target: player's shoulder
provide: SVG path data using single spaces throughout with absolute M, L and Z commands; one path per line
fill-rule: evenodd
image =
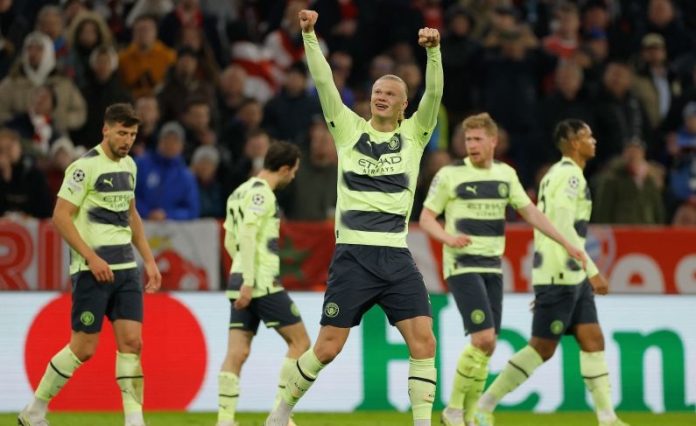
M 511 166 L 503 161 L 497 160 L 493 160 L 492 168 L 494 173 L 505 176 L 513 176 L 517 174 L 516 170 Z
M 99 158 L 101 154 L 96 148 L 92 148 L 73 161 L 70 166 L 73 167 L 80 167 L 84 168 L 92 166 L 98 163 Z

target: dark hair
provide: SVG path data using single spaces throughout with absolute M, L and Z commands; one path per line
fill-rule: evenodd
M 273 141 L 270 145 L 264 159 L 264 169 L 274 172 L 277 171 L 284 166 L 294 167 L 300 157 L 301 153 L 298 146 L 284 141 Z
M 104 117 L 104 122 L 110 125 L 120 123 L 127 127 L 135 126 L 140 124 L 140 120 L 131 104 L 127 103 L 118 103 L 110 105 L 106 110 Z
M 554 142 L 557 147 L 562 148 L 563 144 L 572 138 L 577 135 L 578 132 L 588 125 L 583 121 L 578 119 L 566 119 L 559 122 L 556 126 L 554 130 L 553 137 Z

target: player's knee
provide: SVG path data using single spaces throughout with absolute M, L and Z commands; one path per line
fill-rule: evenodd
M 476 339 L 472 339 L 472 345 L 479 349 L 488 355 L 492 355 L 496 347 L 496 340 L 495 335 L 486 335 L 480 337 Z
M 294 349 L 296 352 L 303 353 L 310 349 L 310 340 L 307 334 L 304 334 L 290 342 L 291 349 Z
M 119 352 L 126 353 L 140 354 L 142 349 L 142 339 L 138 336 L 130 336 L 125 339 L 119 344 Z
M 409 348 L 412 357 L 418 359 L 431 358 L 435 356 L 436 348 L 436 341 L 434 335 L 431 330 L 427 330 L 429 331 L 418 335 L 416 339 L 412 342 Z
M 87 362 L 88 361 L 93 357 L 96 352 L 96 347 L 87 346 L 74 351 L 73 351 L 76 357 L 83 363 Z
M 317 342 L 314 348 L 315 353 L 317 357 L 322 364 L 327 364 L 333 361 L 338 355 L 342 349 L 342 345 L 339 341 L 335 340 L 328 340 L 323 342 Z

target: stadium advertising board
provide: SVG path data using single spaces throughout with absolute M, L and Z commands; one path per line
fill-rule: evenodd
M 696 254 L 693 243 L 696 239 L 696 229 L 681 229 L 661 227 L 625 228 L 593 226 L 588 234 L 588 252 L 608 278 L 614 293 L 683 294 L 696 294 Z M 220 289 L 222 272 L 229 270 L 230 262 L 221 243 L 222 229 L 218 222 L 208 220 L 189 222 L 147 222 L 145 229 L 163 275 L 163 288 L 170 290 L 193 290 Z M 68 250 L 50 223 L 31 219 L 22 222 L 0 221 L 0 290 L 68 290 L 70 285 L 67 275 Z M 281 224 L 280 252 L 282 263 L 282 280 L 286 288 L 299 291 L 316 291 L 324 288 L 334 243 L 333 223 L 285 223 Z M 503 262 L 506 292 L 528 292 L 530 286 L 529 275 L 533 254 L 531 230 L 527 226 L 513 225 L 507 227 L 507 246 Z M 412 224 L 408 238 L 408 244 L 431 293 L 446 293 L 446 286 L 441 277 L 441 246 Z
M 605 336 L 614 397 L 620 410 L 665 411 L 694 411 L 696 406 L 696 312 L 696 296 L 613 296 L 596 298 Z M 176 410 L 215 411 L 217 406 L 217 374 L 224 355 L 229 317 L 229 303 L 221 293 L 170 293 L 146 296 L 144 333 L 145 407 L 150 410 Z M 408 355 L 402 339 L 379 310 L 372 310 L 353 331 L 343 353 L 328 367 L 297 408 L 304 411 L 405 410 L 409 407 L 406 386 Z M 47 360 L 69 340 L 70 295 L 50 292 L 1 292 L 0 297 L 0 404 L 0 411 L 17 411 L 26 403 L 44 371 Z M 515 410 L 556 411 L 589 409 L 589 398 L 581 379 L 577 345 L 566 337 L 553 359 L 536 371 L 528 382 L 505 398 L 502 408 Z M 105 327 L 96 356 L 80 369 L 51 405 L 52 410 L 120 410 L 119 392 L 114 379 L 115 349 L 110 327 Z M 273 401 L 281 361 L 285 351 L 284 343 L 276 333 L 262 327 L 252 346 L 252 355 L 243 371 L 239 409 L 245 411 L 266 411 Z M 438 339 L 437 364 L 439 369 L 437 407 L 441 408 L 444 400 L 449 394 L 456 361 L 466 341 L 460 317 L 451 298 L 441 295 L 432 295 L 435 330 Z M 530 328 L 529 295 L 506 295 L 501 338 L 491 364 L 491 374 L 499 372 L 509 357 L 526 343 Z M 317 336 L 322 299 L 319 293 L 292 293 L 293 297 L 301 311 L 311 337 Z

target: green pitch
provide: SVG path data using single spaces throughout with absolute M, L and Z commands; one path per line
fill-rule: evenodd
M 391 412 L 359 412 L 357 413 L 297 413 L 293 418 L 299 426 L 401 426 L 412 424 L 410 414 Z M 589 413 L 540 414 L 526 413 L 501 413 L 496 416 L 496 426 L 591 426 L 597 424 L 594 415 Z M 51 413 L 48 418 L 52 426 L 123 426 L 123 420 L 120 413 Z M 216 414 L 208 413 L 150 412 L 145 414 L 148 426 L 215 426 Z M 644 413 L 624 413 L 620 416 L 632 426 L 653 426 L 657 425 L 680 426 L 696 426 L 696 413 L 685 413 L 657 415 Z M 241 426 L 262 426 L 265 418 L 265 413 L 241 413 L 238 417 Z M 16 425 L 16 414 L 0 414 L 0 425 Z M 433 417 L 433 425 L 439 425 L 439 412 Z

